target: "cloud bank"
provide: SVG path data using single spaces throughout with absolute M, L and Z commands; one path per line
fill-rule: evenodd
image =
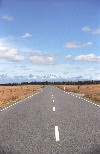
M 92 42 L 88 42 L 84 44 L 81 44 L 77 42 L 69 42 L 65 43 L 66 44 L 62 47 L 67 48 L 82 48 L 88 46 L 92 46 L 93 43 Z
M 76 60 L 83 61 L 87 61 L 96 62 L 100 62 L 100 56 L 96 56 L 95 54 L 89 54 L 85 55 L 80 55 L 75 57 L 74 59 Z
M 48 54 L 49 55 L 45 54 L 35 54 L 32 56 L 30 56 L 30 61 L 34 64 L 38 64 L 49 65 L 53 65 L 55 62 L 54 57 Z
M 21 55 L 17 52 L 20 51 L 16 48 L 4 47 L 0 47 L 0 59 L 2 60 L 15 61 L 20 61 L 24 60 L 24 56 Z

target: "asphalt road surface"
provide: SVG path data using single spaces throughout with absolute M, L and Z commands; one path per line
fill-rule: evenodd
M 5 109 L 0 111 L 0 154 L 100 154 L 100 106 L 95 104 L 91 102 L 88 102 L 81 97 L 66 93 L 58 88 L 52 86 L 48 86 L 38 93 L 29 98 L 18 103 Z

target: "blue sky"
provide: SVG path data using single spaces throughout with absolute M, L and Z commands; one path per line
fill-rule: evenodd
M 100 79 L 100 1 L 98 0 L 49 0 L 10 0 L 10 2 L 7 0 L 1 0 L 0 3 L 0 83 L 11 82 L 34 81 L 34 80 L 39 81 L 47 80 L 50 81 L 74 80 L 79 79 L 79 80 L 88 79 L 96 80 Z

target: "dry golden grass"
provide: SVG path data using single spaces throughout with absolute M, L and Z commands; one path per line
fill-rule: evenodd
M 3 108 L 13 103 L 14 102 L 25 98 L 32 94 L 37 93 L 35 92 L 39 91 L 39 89 L 44 87 L 45 86 L 37 85 L 23 85 L 19 86 L 19 85 L 17 86 L 0 86 L 0 108 Z
M 59 87 L 60 89 L 64 89 L 65 86 L 65 90 L 71 92 L 79 93 L 83 94 L 84 92 L 85 96 L 86 97 L 87 97 L 92 100 L 96 101 L 100 103 L 100 84 L 95 85 L 97 84 L 93 85 L 60 85 L 56 87 Z

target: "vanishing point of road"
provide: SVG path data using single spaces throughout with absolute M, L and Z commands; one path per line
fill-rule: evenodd
M 100 106 L 86 100 L 84 98 L 67 93 L 53 86 L 48 86 L 38 93 L 26 99 L 8 107 L 5 109 L 0 111 L 0 154 L 100 154 Z

